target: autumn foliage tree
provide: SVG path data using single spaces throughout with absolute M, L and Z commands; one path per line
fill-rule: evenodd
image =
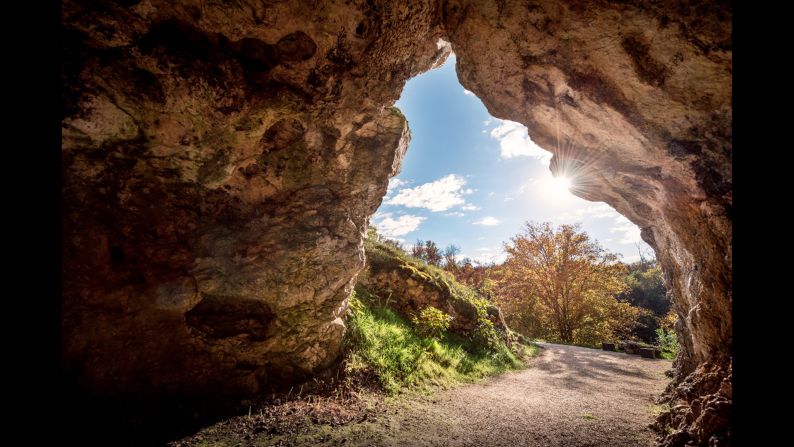
M 444 256 L 442 251 L 434 241 L 430 240 L 425 241 L 417 240 L 416 244 L 412 247 L 411 254 L 412 256 L 422 260 L 431 265 L 440 266 Z
M 625 265 L 619 262 L 617 256 L 604 250 L 576 225 L 561 225 L 555 229 L 548 223 L 527 223 L 523 231 L 505 244 L 506 260 L 499 270 L 498 281 L 498 300 L 510 324 L 530 336 L 569 343 L 594 345 L 604 341 L 611 341 L 627 336 L 636 320 L 637 309 L 624 302 L 616 301 L 615 296 L 625 290 Z

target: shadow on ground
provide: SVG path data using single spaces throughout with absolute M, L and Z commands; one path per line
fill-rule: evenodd
M 139 446 L 163 446 L 168 442 L 192 434 L 204 427 L 210 426 L 230 417 L 243 414 L 246 410 L 240 406 L 240 402 L 205 401 L 199 402 L 176 398 L 162 399 L 114 398 L 91 396 L 76 390 L 72 387 L 64 386 L 60 421 L 66 445 Z

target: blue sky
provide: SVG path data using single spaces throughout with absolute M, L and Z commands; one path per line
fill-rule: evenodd
M 454 70 L 454 54 L 443 66 L 425 73 L 409 81 L 396 104 L 407 118 L 411 129 L 412 139 L 399 174 L 390 181 L 389 192 L 371 221 L 381 235 L 412 245 L 418 239 L 435 241 L 441 247 L 453 244 L 461 248 L 461 257 L 468 257 L 482 262 L 501 261 L 504 256 L 501 246 L 521 230 L 526 221 L 561 223 L 578 223 L 607 250 L 623 255 L 625 263 L 639 260 L 637 245 L 639 241 L 646 256 L 654 252 L 641 239 L 637 227 L 604 203 L 586 201 L 570 194 L 563 183 L 552 176 L 548 167 L 551 154 L 537 147 L 528 136 L 524 125 L 492 118 L 480 100 L 461 86 Z

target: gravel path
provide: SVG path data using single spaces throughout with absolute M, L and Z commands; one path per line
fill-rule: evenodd
M 542 343 L 540 355 L 532 360 L 528 369 L 503 375 L 481 383 L 435 393 L 431 396 L 399 397 L 373 409 L 363 421 L 335 427 L 318 426 L 303 435 L 248 437 L 243 443 L 207 442 L 211 436 L 200 443 L 188 445 L 349 446 L 652 446 L 654 435 L 647 426 L 653 421 L 653 404 L 670 380 L 663 373 L 672 366 L 670 361 L 646 359 L 631 355 L 571 346 Z
M 543 350 L 527 370 L 506 374 L 486 382 L 439 393 L 427 399 L 410 399 L 392 406 L 384 416 L 351 431 L 348 437 L 330 436 L 322 440 L 331 445 L 479 446 L 638 446 L 653 445 L 654 434 L 647 427 L 653 420 L 652 410 L 654 402 L 670 380 L 663 373 L 671 367 L 671 361 L 644 359 L 638 356 L 564 345 L 540 344 Z

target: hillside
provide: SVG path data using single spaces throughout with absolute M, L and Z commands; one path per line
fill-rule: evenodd
M 350 329 L 346 341 L 346 373 L 371 377 L 387 392 L 394 393 L 411 388 L 426 389 L 430 386 L 446 387 L 459 383 L 471 382 L 487 376 L 522 368 L 525 360 L 537 353 L 537 348 L 524 343 L 505 324 L 500 311 L 475 291 L 454 279 L 449 273 L 410 256 L 396 246 L 379 240 L 373 232 L 365 242 L 367 265 L 351 298 L 348 323 Z

